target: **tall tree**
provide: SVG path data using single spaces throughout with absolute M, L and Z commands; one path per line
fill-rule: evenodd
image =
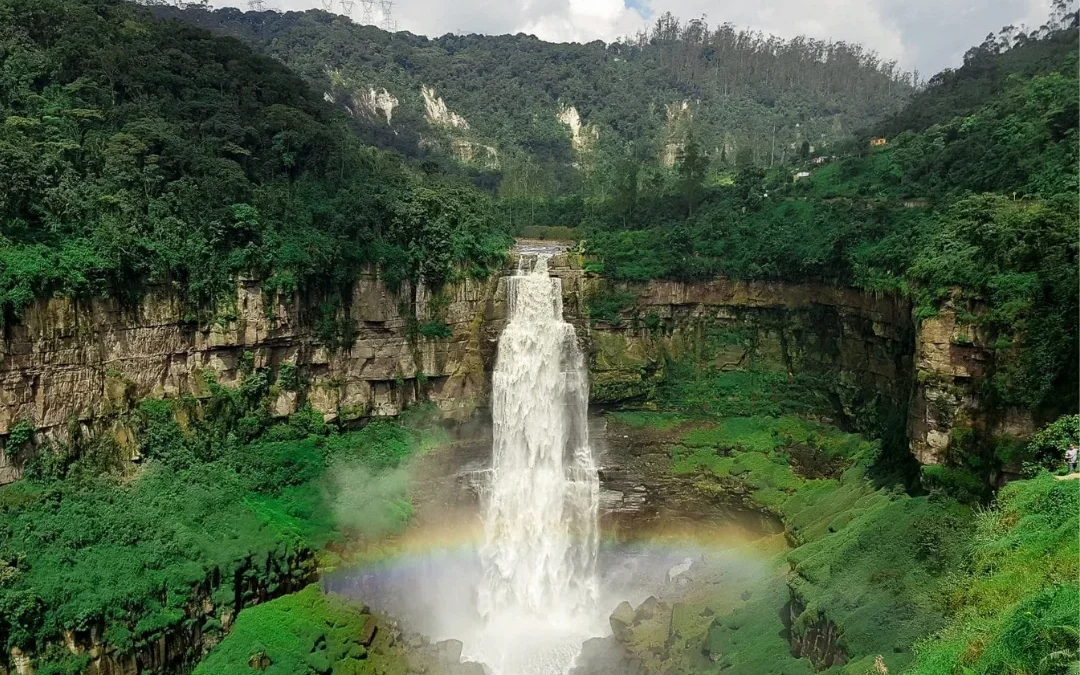
M 691 131 L 677 156 L 676 165 L 679 191 L 684 201 L 687 215 L 692 215 L 695 207 L 702 197 L 704 180 L 709 166 L 709 159 L 704 153 L 695 135 Z

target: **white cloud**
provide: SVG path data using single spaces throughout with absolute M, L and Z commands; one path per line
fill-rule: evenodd
M 925 75 L 961 63 L 963 52 L 1006 24 L 1039 26 L 1049 13 L 1050 0 L 770 0 L 755 2 L 740 0 L 526 0 L 397 0 L 392 13 L 399 29 L 435 37 L 449 32 L 498 34 L 528 32 L 548 41 L 610 41 L 632 34 L 649 23 L 646 18 L 668 11 L 684 19 L 705 16 L 711 26 L 726 22 L 786 38 L 802 34 L 816 38 L 857 42 L 906 68 L 917 67 Z M 280 9 L 303 9 L 321 5 L 320 0 L 267 0 L 267 5 Z M 354 17 L 360 16 L 358 2 Z M 229 5 L 243 0 L 226 0 Z
M 596 40 L 610 41 L 634 31 L 642 26 L 645 20 L 636 10 L 627 8 L 621 0 L 571 0 L 565 3 L 532 3 L 558 6 L 566 11 L 558 12 L 545 12 L 535 20 L 513 31 L 531 33 L 545 39 L 562 42 L 585 42 Z

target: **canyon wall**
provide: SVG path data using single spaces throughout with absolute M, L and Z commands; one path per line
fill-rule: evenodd
M 765 381 L 793 383 L 823 403 L 816 411 L 847 427 L 857 427 L 865 421 L 877 426 L 904 426 L 909 392 L 914 333 L 909 306 L 894 299 L 826 286 L 719 280 L 689 284 L 665 281 L 619 287 L 615 292 L 635 295 L 635 304 L 622 310 L 613 322 L 597 325 L 592 332 L 594 398 L 613 401 L 645 394 L 653 383 L 665 377 L 668 360 L 685 361 L 716 373 L 757 373 Z
M 297 391 L 275 390 L 270 408 L 274 417 L 285 417 L 307 403 L 328 421 L 392 415 L 419 398 L 433 400 L 449 418 L 469 418 L 483 399 L 488 369 L 483 357 L 499 328 L 497 318 L 489 316 L 499 280 L 466 281 L 447 287 L 434 299 L 423 287 L 389 290 L 373 273 L 355 283 L 350 304 L 336 319 L 352 325 L 354 333 L 346 346 L 333 346 L 334 338 L 321 335 L 316 322 L 305 318 L 312 309 L 301 296 L 267 295 L 256 280 L 239 280 L 234 301 L 208 321 L 188 320 L 179 296 L 162 290 L 153 290 L 131 307 L 109 299 L 78 300 L 54 297 L 27 307 L 19 324 L 7 327 L 0 349 L 0 436 L 24 419 L 36 429 L 37 440 L 74 444 L 102 433 L 110 433 L 130 460 L 138 457 L 123 417 L 140 399 L 208 395 L 208 377 L 225 386 L 239 384 L 244 366 L 277 370 L 285 363 L 293 363 L 304 384 Z M 0 484 L 19 478 L 25 458 L 0 450 Z M 450 338 L 426 339 L 415 329 L 432 320 L 447 325 Z
M 497 338 L 507 314 L 501 275 L 449 284 L 435 296 L 422 286 L 389 290 L 373 272 L 355 283 L 348 307 L 339 311 L 336 323 L 352 327 L 345 340 L 328 335 L 312 317 L 315 304 L 298 295 L 268 295 L 257 280 L 239 279 L 234 299 L 209 319 L 190 319 L 178 295 L 154 288 L 131 307 L 110 299 L 50 298 L 30 305 L 18 323 L 6 326 L 0 346 L 0 439 L 23 419 L 36 430 L 36 440 L 75 444 L 108 433 L 128 460 L 139 459 L 125 417 L 143 398 L 206 396 L 208 377 L 225 386 L 238 384 L 245 366 L 279 371 L 283 363 L 293 364 L 304 385 L 292 391 L 274 387 L 270 414 L 283 418 L 307 404 L 331 422 L 397 415 L 405 405 L 421 399 L 435 402 L 449 419 L 466 420 L 485 405 Z M 720 280 L 691 284 L 662 281 L 621 287 L 634 300 L 614 321 L 589 323 L 588 298 L 604 285 L 603 279 L 585 273 L 577 257 L 560 253 L 553 261 L 554 274 L 562 279 L 564 312 L 590 356 L 594 403 L 616 403 L 646 395 L 663 376 L 666 358 L 693 355 L 724 371 L 759 367 L 794 379 L 806 374 L 827 377 L 834 416 L 851 423 L 871 413 L 902 416 L 913 454 L 924 464 L 940 463 L 946 455 L 952 430 L 957 424 L 1022 434 L 1031 428 L 1026 416 L 1012 413 L 987 424 L 977 393 L 986 353 L 947 310 L 916 327 L 907 302 L 826 286 Z M 18 479 L 26 458 L 12 448 L 0 448 L 0 485 Z M 423 337 L 422 326 L 442 324 L 450 337 Z M 716 342 L 717 335 L 736 335 L 739 339 Z
M 989 443 L 996 439 L 1025 438 L 1035 432 L 1036 422 L 1033 411 L 1014 408 L 998 409 L 988 403 L 982 389 L 982 383 L 992 367 L 990 340 L 970 323 L 959 321 L 957 317 L 960 312 L 970 313 L 971 308 L 956 308 L 951 299 L 946 301 L 938 314 L 919 321 L 914 354 L 915 384 L 912 395 L 908 433 L 911 451 L 920 464 L 940 464 L 950 460 L 950 452 L 968 450 L 971 443 Z M 1019 475 L 1020 466 L 1003 466 L 1001 474 L 993 477 L 997 484 Z

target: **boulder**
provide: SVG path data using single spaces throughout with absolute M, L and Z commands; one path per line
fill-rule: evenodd
M 436 643 L 437 658 L 440 664 L 459 664 L 463 648 L 463 643 L 458 640 L 451 639 L 441 641 Z
M 622 601 L 616 608 L 609 618 L 609 622 L 615 637 L 619 640 L 624 641 L 629 638 L 629 630 L 635 619 L 635 613 L 633 608 L 628 601 Z
M 654 596 L 650 596 L 638 607 L 634 615 L 634 623 L 639 623 L 653 618 L 661 610 L 662 605 L 658 599 Z
M 249 668 L 259 671 L 263 671 L 269 668 L 273 663 L 270 658 L 264 650 L 259 650 L 249 656 L 248 663 Z
M 451 672 L 455 675 L 488 675 L 482 664 L 475 662 L 468 661 L 458 664 Z
M 378 629 L 377 626 L 377 621 L 374 616 L 369 615 L 359 633 L 358 640 L 364 647 L 370 647 L 374 640 Z
M 685 558 L 681 563 L 677 564 L 670 568 L 667 574 L 667 581 L 670 583 L 674 581 L 679 577 L 687 573 L 691 569 L 693 562 L 691 558 Z

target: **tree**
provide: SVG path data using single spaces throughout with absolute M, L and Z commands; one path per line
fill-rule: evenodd
M 700 200 L 703 190 L 703 185 L 709 164 L 708 157 L 703 153 L 699 144 L 693 133 L 689 133 L 685 143 L 677 156 L 677 162 L 676 169 L 678 177 L 678 188 L 686 206 L 687 216 L 692 215 L 695 207 Z
M 628 227 L 633 217 L 637 204 L 639 192 L 639 177 L 641 166 L 640 161 L 628 153 L 617 161 L 614 168 L 614 187 L 611 201 L 614 212 L 622 221 L 623 227 Z

